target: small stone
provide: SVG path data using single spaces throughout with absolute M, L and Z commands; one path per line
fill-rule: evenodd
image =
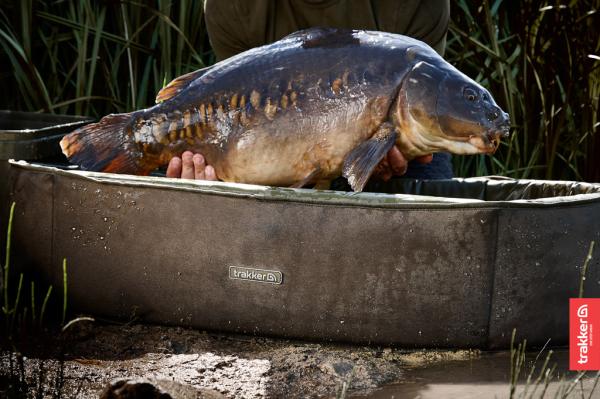
M 210 389 L 202 389 L 198 390 L 190 386 L 176 382 L 167 380 L 157 380 L 151 379 L 140 378 L 136 379 L 118 379 L 111 382 L 100 395 L 100 399 L 135 399 L 139 398 L 160 399 L 193 399 L 197 398 L 212 399 L 221 399 L 226 397 L 220 393 Z

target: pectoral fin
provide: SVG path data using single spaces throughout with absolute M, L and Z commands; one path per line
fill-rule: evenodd
M 329 190 L 331 186 L 331 180 L 325 179 L 320 179 L 322 180 L 318 180 L 313 187 L 314 190 Z
M 369 178 L 379 163 L 393 146 L 396 139 L 396 132 L 393 126 L 388 123 L 384 123 L 378 129 L 372 137 L 366 141 L 362 143 L 348 154 L 344 162 L 343 171 L 343 175 L 348 181 L 353 190 L 357 192 L 362 191 Z
M 301 188 L 317 180 L 317 178 L 321 171 L 321 167 L 317 165 L 316 169 L 311 172 L 300 181 L 290 186 L 292 188 Z

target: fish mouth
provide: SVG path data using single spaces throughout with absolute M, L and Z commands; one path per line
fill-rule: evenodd
M 501 138 L 508 138 L 510 131 L 510 125 L 503 125 L 499 127 L 488 132 L 487 136 L 491 146 L 493 147 L 493 151 L 490 153 L 494 153 L 499 147 Z
M 492 131 L 494 132 L 489 132 L 486 134 L 488 142 L 490 147 L 491 145 L 491 149 L 490 153 L 494 154 L 499 147 L 500 143 L 500 139 L 504 136 L 503 133 L 496 131 Z
M 505 138 L 509 136 L 510 126 L 499 126 L 491 129 L 479 136 L 471 136 L 468 141 L 481 153 L 494 154 L 500 146 L 501 138 Z

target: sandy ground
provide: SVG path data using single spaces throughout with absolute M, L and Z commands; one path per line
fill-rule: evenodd
M 364 395 L 383 385 L 402 382 L 406 370 L 447 361 L 457 361 L 478 358 L 479 351 L 407 351 L 398 349 L 315 343 L 257 337 L 216 334 L 185 329 L 143 325 L 122 326 L 83 322 L 73 327 L 62 342 L 49 349 L 46 343 L 47 354 L 42 354 L 43 350 L 22 350 L 25 356 L 21 373 L 27 381 L 29 392 L 34 396 L 41 392 L 49 396 L 59 388 L 67 397 L 98 397 L 108 384 L 118 379 L 147 379 L 164 392 L 168 392 L 174 397 L 238 398 L 321 397 L 335 397 L 345 385 L 350 387 L 349 395 Z M 10 351 L 4 351 L 0 360 L 1 391 L 19 379 L 19 365 Z M 57 360 L 57 352 L 64 352 L 64 364 Z

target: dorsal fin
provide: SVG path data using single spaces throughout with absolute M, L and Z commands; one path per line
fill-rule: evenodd
M 302 47 L 306 48 L 319 47 L 338 47 L 353 44 L 360 44 L 360 40 L 354 34 L 358 31 L 342 28 L 316 27 L 311 28 L 292 33 L 283 39 L 290 39 L 297 38 L 302 41 Z
M 204 74 L 213 67 L 210 66 L 185 74 L 174 79 L 158 92 L 155 101 L 157 103 L 162 102 L 171 98 L 172 98 L 187 87 L 188 87 L 190 83 Z

